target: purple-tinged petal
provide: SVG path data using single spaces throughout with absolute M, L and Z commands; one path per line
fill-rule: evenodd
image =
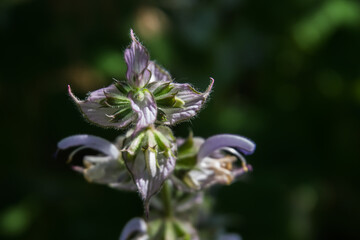
M 242 239 L 238 234 L 234 234 L 228 233 L 229 234 L 224 234 L 220 236 L 219 240 L 242 240 Z
M 253 171 L 253 169 L 251 165 L 250 164 L 246 164 L 246 168 L 243 167 L 241 168 L 234 169 L 232 172 L 234 176 L 234 178 L 236 178 L 246 173 Z
M 85 100 L 79 100 L 72 92 L 69 85 L 68 88 L 69 94 L 72 98 L 85 118 L 90 122 L 95 124 L 101 127 L 106 127 L 123 128 L 128 126 L 136 117 L 136 115 L 132 114 L 131 111 L 125 111 L 125 114 L 121 115 L 121 117 L 116 118 L 116 121 L 113 119 L 120 114 L 116 115 L 117 109 L 111 107 L 105 106 L 102 102 L 106 101 L 106 95 L 115 94 L 119 95 L 124 97 L 117 88 L 114 84 L 110 85 L 110 86 L 91 92 Z M 124 105 L 120 110 L 125 110 L 130 109 L 130 101 L 128 105 Z
M 151 73 L 151 77 L 149 81 L 149 84 L 157 82 L 171 82 L 172 80 L 171 75 L 168 73 L 169 72 L 158 65 L 153 61 L 150 61 L 148 66 L 147 68 Z M 150 88 L 149 90 L 151 90 Z
M 129 174 L 126 170 L 124 163 L 119 162 L 118 159 L 115 159 L 110 156 L 85 156 L 83 162 L 85 167 L 83 171 L 84 176 L 87 181 L 102 184 L 118 184 L 120 183 L 124 185 L 126 182 L 131 183 L 131 179 Z
M 102 153 L 106 156 L 98 155 L 88 155 L 83 157 L 83 166 L 72 166 L 73 170 L 82 174 L 87 181 L 92 183 L 105 184 L 113 188 L 130 191 L 136 190 L 136 187 L 121 158 L 119 149 L 122 149 L 122 137 L 117 138 L 116 145 L 104 139 L 95 136 L 87 135 L 75 135 L 64 139 L 58 143 L 58 149 L 64 150 L 68 148 L 77 147 L 69 156 L 69 161 L 78 152 L 86 148 L 92 149 Z
M 162 96 L 156 97 L 156 100 L 158 104 L 159 112 L 163 113 L 164 117 L 161 120 L 164 124 L 169 125 L 173 125 L 182 121 L 188 120 L 196 115 L 200 111 L 211 91 L 214 81 L 211 77 L 211 82 L 207 89 L 204 93 L 201 93 L 192 88 L 189 84 L 182 84 L 174 83 L 170 85 L 173 86 L 172 90 L 168 93 Z M 168 101 L 162 104 L 164 99 L 173 97 L 172 101 Z
M 222 148 L 229 147 L 233 148 L 242 153 L 246 155 L 252 154 L 255 150 L 256 146 L 252 141 L 246 138 L 240 136 L 228 134 L 219 134 L 221 135 L 216 135 L 209 138 L 208 138 L 200 148 L 199 152 L 197 157 L 198 161 L 210 155 L 217 150 Z
M 125 60 L 127 65 L 127 71 L 126 75 L 131 84 L 136 86 L 137 87 L 142 87 L 146 85 L 150 78 L 150 76 L 147 78 L 141 77 L 143 74 L 148 65 L 149 61 L 149 55 L 145 47 L 142 46 L 135 36 L 135 35 L 132 29 L 130 33 L 132 41 L 131 45 L 125 50 L 124 55 Z
M 119 240 L 123 240 L 140 239 L 140 237 L 147 235 L 147 226 L 145 221 L 141 218 L 133 218 L 126 224 L 120 236 Z M 141 238 L 142 239 L 148 239 L 146 238 Z
M 152 95 L 149 91 L 145 90 L 134 94 L 129 94 L 129 98 L 131 102 L 131 106 L 134 112 L 136 112 L 137 116 L 135 133 L 136 133 L 143 128 L 148 126 L 154 123 L 156 119 L 157 113 L 157 108 L 156 103 Z
M 120 153 L 116 146 L 110 142 L 102 138 L 90 135 L 75 135 L 62 139 L 58 144 L 58 148 L 62 150 L 69 148 L 78 146 L 82 146 L 96 150 L 114 159 L 118 158 Z

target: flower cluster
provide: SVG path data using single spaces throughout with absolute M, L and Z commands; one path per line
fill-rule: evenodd
M 152 124 L 174 125 L 178 123 L 189 119 L 194 116 L 201 109 L 211 90 L 214 81 L 212 78 L 208 89 L 203 93 L 197 91 L 188 84 L 183 84 L 175 83 L 168 72 L 153 61 L 150 61 L 148 52 L 137 39 L 131 29 L 131 35 L 132 43 L 125 51 L 124 57 L 126 62 L 127 67 L 126 80 L 120 81 L 114 79 L 114 84 L 90 93 L 88 97 L 83 101 L 76 98 L 69 85 L 69 93 L 87 120 L 102 127 L 110 127 L 121 129 L 134 125 L 135 133 Z
M 169 237 L 164 239 L 176 239 L 180 236 L 189 236 L 185 239 L 198 239 L 196 232 L 192 226 L 180 219 L 172 217 L 171 211 L 181 211 L 193 207 L 195 198 L 199 202 L 199 192 L 215 184 L 230 184 L 239 176 L 253 168 L 247 164 L 243 155 L 253 154 L 256 145 L 248 139 L 237 135 L 223 134 L 213 136 L 207 139 L 192 136 L 192 132 L 187 139 L 175 138 L 169 126 L 171 126 L 194 117 L 203 106 L 210 93 L 214 82 L 212 78 L 209 86 L 205 92 L 198 92 L 188 84 L 175 83 L 168 72 L 150 59 L 148 51 L 139 41 L 131 29 L 131 44 L 125 51 L 124 56 L 127 67 L 126 80 L 116 80 L 109 86 L 89 93 L 85 100 L 79 100 L 73 93 L 69 85 L 69 93 L 83 115 L 88 121 L 102 127 L 110 127 L 118 129 L 127 129 L 126 133 L 120 136 L 113 142 L 92 135 L 74 135 L 61 140 L 58 144 L 59 150 L 74 149 L 69 156 L 69 162 L 81 151 L 88 149 L 95 150 L 96 154 L 83 156 L 83 164 L 72 166 L 74 170 L 82 174 L 87 181 L 100 184 L 105 184 L 112 188 L 130 191 L 137 191 L 143 200 L 146 216 L 149 211 L 149 206 L 164 213 L 171 222 L 167 220 L 162 222 L 163 228 L 152 233 L 147 230 L 151 223 L 138 218 L 131 220 L 125 228 L 119 239 L 127 239 L 136 230 L 139 237 L 131 239 L 158 239 L 152 236 L 165 236 L 170 226 L 174 229 L 173 238 Z M 173 210 L 169 204 L 170 199 L 176 202 L 179 194 L 171 196 L 171 191 L 189 195 L 192 200 L 178 205 Z M 151 198 L 156 195 L 163 188 L 165 199 L 164 204 L 157 204 L 157 198 L 150 202 Z

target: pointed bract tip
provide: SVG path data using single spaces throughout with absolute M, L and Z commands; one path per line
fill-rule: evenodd
M 83 173 L 84 172 L 84 168 L 79 166 L 74 166 L 70 167 L 73 168 L 71 169 L 79 173 Z
M 70 85 L 68 85 L 68 92 L 70 96 L 76 103 L 80 102 L 80 101 L 73 93 L 71 89 Z
M 206 90 L 204 94 L 204 95 L 206 99 L 209 95 L 212 89 L 214 82 L 214 80 L 211 76 L 210 79 L 210 83 Z
M 69 96 L 74 95 L 72 93 L 71 86 L 69 85 L 67 87 L 68 89 L 68 93 L 71 95 Z
M 206 91 L 209 92 L 210 92 L 212 88 L 214 83 L 214 80 L 211 76 L 210 78 L 210 85 L 208 87 Z
M 130 35 L 132 40 L 136 42 L 138 42 L 138 41 L 134 32 L 133 29 L 130 29 Z

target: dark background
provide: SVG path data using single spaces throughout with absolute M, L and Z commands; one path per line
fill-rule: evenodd
M 85 122 L 67 95 L 67 85 L 70 84 L 77 95 L 83 97 L 90 91 L 110 84 L 112 76 L 123 80 L 126 69 L 123 59 L 123 51 L 130 42 L 129 29 L 133 28 L 154 59 L 167 68 L 177 82 L 189 82 L 201 90 L 206 89 L 210 76 L 215 78 L 214 90 L 206 106 L 196 119 L 173 128 L 177 136 L 186 136 L 190 128 L 198 135 L 205 137 L 221 133 L 232 133 L 247 136 L 257 143 L 256 153 L 248 158 L 254 169 L 246 180 L 214 191 L 216 213 L 233 216 L 236 220 L 227 229 L 242 235 L 245 240 L 263 240 L 360 239 L 359 155 L 360 129 L 360 5 L 358 1 L 293 0 L 289 1 L 247 0 L 221 0 L 215 1 L 181 0 L 146 1 L 84 0 L 0 0 L 0 90 L 1 110 L 0 239 L 117 239 L 124 224 L 131 218 L 142 214 L 141 202 L 137 194 L 118 192 L 103 186 L 88 183 L 61 160 L 54 159 L 57 142 L 66 136 L 82 133 L 95 134 L 111 140 L 122 132 L 101 129 Z

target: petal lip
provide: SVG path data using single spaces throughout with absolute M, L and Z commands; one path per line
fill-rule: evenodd
M 146 234 L 147 230 L 147 226 L 145 222 L 142 218 L 137 217 L 132 219 L 131 219 L 125 226 L 120 236 L 119 240 L 128 240 L 130 236 L 132 236 L 135 234 Z
M 98 137 L 90 135 L 82 134 L 84 135 L 75 135 L 62 139 L 58 144 L 58 148 L 62 150 L 72 147 L 81 146 L 85 146 L 89 148 L 94 149 L 107 155 L 113 157 L 111 158 L 117 159 L 119 156 L 120 152 L 115 145 L 105 139 Z
M 218 134 L 220 135 L 215 135 L 207 139 L 201 147 L 200 147 L 197 158 L 198 160 L 199 161 L 205 157 L 209 156 L 211 154 L 215 151 L 222 148 L 226 147 L 230 147 L 235 149 L 240 152 L 246 155 L 250 155 L 254 152 L 256 147 L 255 143 L 248 139 L 244 137 L 236 135 L 228 134 Z

